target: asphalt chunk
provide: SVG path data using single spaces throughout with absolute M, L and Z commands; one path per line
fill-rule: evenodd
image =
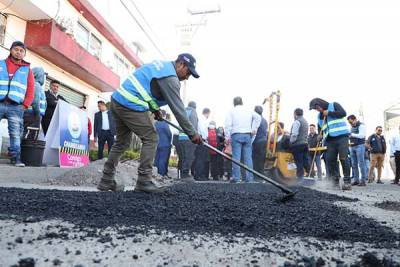
M 400 202 L 390 201 L 385 201 L 383 202 L 377 203 L 373 206 L 375 206 L 382 209 L 392 211 L 400 211 Z
M 311 237 L 332 241 L 364 242 L 374 244 L 374 247 L 390 248 L 399 247 L 400 234 L 393 232 L 390 228 L 377 224 L 374 220 L 360 216 L 346 209 L 333 205 L 337 201 L 356 201 L 351 199 L 300 187 L 295 189 L 299 193 L 290 201 L 282 203 L 278 200 L 282 193 L 274 187 L 263 184 L 236 184 L 196 183 L 194 184 L 178 184 L 170 187 L 166 193 L 158 194 L 137 193 L 132 191 L 122 192 L 90 192 L 5 188 L 0 188 L 0 214 L 7 215 L 11 218 L 17 218 L 22 221 L 32 217 L 42 220 L 59 219 L 72 223 L 84 231 L 89 231 L 88 236 L 99 236 L 93 229 L 103 229 L 114 226 L 118 232 L 122 225 L 126 228 L 120 234 L 132 234 L 152 229 L 169 231 L 175 233 L 183 232 L 194 235 L 201 234 L 217 234 L 228 237 L 240 234 L 251 237 L 270 238 L 283 238 L 288 236 Z M 109 237 L 99 239 L 100 241 L 112 242 Z
M 35 265 L 35 260 L 32 258 L 23 258 L 18 261 L 18 265 L 13 265 L 16 267 L 34 267 Z

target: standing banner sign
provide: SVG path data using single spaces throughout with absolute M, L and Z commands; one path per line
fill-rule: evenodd
M 58 103 L 49 126 L 49 128 L 45 138 L 46 144 L 43 160 L 46 165 L 58 165 L 65 168 L 72 168 L 81 167 L 89 164 L 88 141 L 88 118 L 86 113 L 76 107 L 61 100 L 58 100 Z

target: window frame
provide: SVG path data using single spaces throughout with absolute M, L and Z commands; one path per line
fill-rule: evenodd
M 4 45 L 6 38 L 6 34 L 7 30 L 6 32 L 7 27 L 8 17 L 6 14 L 0 13 L 0 15 L 3 17 L 1 18 L 0 19 L 1 20 L 5 19 L 4 20 L 4 30 L 2 33 L 0 30 L 0 46 L 4 46 Z
M 101 39 L 87 27 L 86 28 L 85 24 L 78 20 L 77 22 L 77 26 L 78 28 L 80 27 L 85 30 L 86 30 L 87 34 L 87 43 L 84 45 L 79 42 L 77 36 L 75 36 L 75 40 L 76 39 L 78 44 L 88 52 L 99 60 L 101 60 L 102 54 L 103 43 Z M 95 43 L 96 41 L 96 44 L 99 44 L 99 48 L 97 51 L 99 52 L 96 52 L 96 50 L 92 48 L 92 44 Z

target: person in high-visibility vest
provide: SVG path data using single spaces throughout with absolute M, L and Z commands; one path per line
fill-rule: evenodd
M 323 132 L 323 143 L 327 148 L 325 155 L 329 174 L 340 186 L 340 175 L 337 170 L 338 170 L 337 164 L 338 156 L 342 167 L 343 173 L 343 184 L 341 184 L 341 190 L 351 190 L 350 162 L 348 158 L 349 146 L 349 139 L 350 131 L 346 121 L 346 112 L 342 106 L 339 103 L 335 102 L 330 103 L 320 98 L 315 98 L 310 101 L 309 107 L 311 111 L 313 109 L 318 111 L 318 124 L 319 132 Z
M 0 119 L 7 119 L 10 139 L 9 155 L 10 157 L 11 163 L 18 167 L 23 167 L 25 166 L 21 159 L 21 153 L 20 142 L 22 131 L 24 110 L 30 106 L 34 97 L 34 77 L 29 63 L 23 60 L 26 54 L 26 48 L 24 43 L 20 41 L 16 41 L 12 43 L 10 50 L 10 55 L 4 60 L 0 60 Z
M 34 89 L 35 87 L 34 99 L 31 105 L 25 110 L 24 115 L 24 131 L 23 138 L 32 139 L 36 137 L 38 133 L 33 132 L 29 132 L 29 136 L 26 136 L 29 127 L 40 129 L 41 118 L 44 116 L 46 109 L 47 105 L 45 93 L 43 87 L 44 82 L 45 78 L 45 70 L 41 67 L 36 67 L 32 69 L 35 80 L 35 84 Z
M 160 110 L 161 106 L 168 105 L 176 118 L 180 125 L 193 143 L 198 144 L 202 144 L 202 139 L 188 119 L 183 102 L 180 98 L 180 81 L 186 80 L 191 76 L 199 78 L 196 68 L 196 59 L 190 54 L 182 54 L 174 61 L 154 61 L 148 64 L 143 65 L 130 74 L 117 90 L 111 95 L 111 112 L 113 113 L 117 131 L 116 140 L 111 149 L 108 159 L 104 164 L 103 175 L 100 182 L 97 187 L 100 191 L 120 191 L 124 189 L 124 185 L 115 180 L 115 171 L 122 153 L 129 147 L 133 132 L 142 140 L 142 146 L 140 156 L 140 163 L 138 169 L 138 179 L 135 187 L 135 191 L 149 192 L 160 192 L 165 189 L 154 184 L 152 170 L 158 138 L 151 113 L 156 120 L 162 120 L 162 116 Z

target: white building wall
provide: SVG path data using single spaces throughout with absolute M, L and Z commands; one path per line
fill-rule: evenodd
M 131 69 L 135 67 L 105 38 L 66 0 L 61 0 L 58 13 L 57 1 L 51 0 L 32 0 L 30 1 L 39 7 L 51 18 L 70 18 L 74 23 L 74 28 L 80 20 L 102 43 L 102 52 L 100 60 L 108 67 L 112 68 L 115 62 L 114 53 L 125 60 L 129 64 Z M 90 85 L 77 78 L 53 64 L 51 62 L 28 50 L 25 60 L 31 63 L 31 67 L 41 66 L 52 77 L 87 96 L 86 104 L 89 116 L 93 125 L 94 119 L 94 113 L 98 111 L 97 106 L 97 100 L 110 101 L 110 93 L 103 93 Z M 4 46 L 0 48 L 0 59 L 6 58 L 9 54 L 9 48 L 14 40 L 18 40 L 25 41 L 26 21 L 13 16 L 8 16 L 7 20 L 6 35 Z M 7 124 L 4 119 L 0 124 L 0 136 L 8 136 Z M 18 10 L 13 10 L 12 6 L 8 9 L 2 11 L 19 15 Z M 0 1 L 0 9 L 4 8 L 5 4 Z M 121 82 L 123 81 L 124 77 L 121 77 Z M 1 150 L 1 142 L 0 145 Z

